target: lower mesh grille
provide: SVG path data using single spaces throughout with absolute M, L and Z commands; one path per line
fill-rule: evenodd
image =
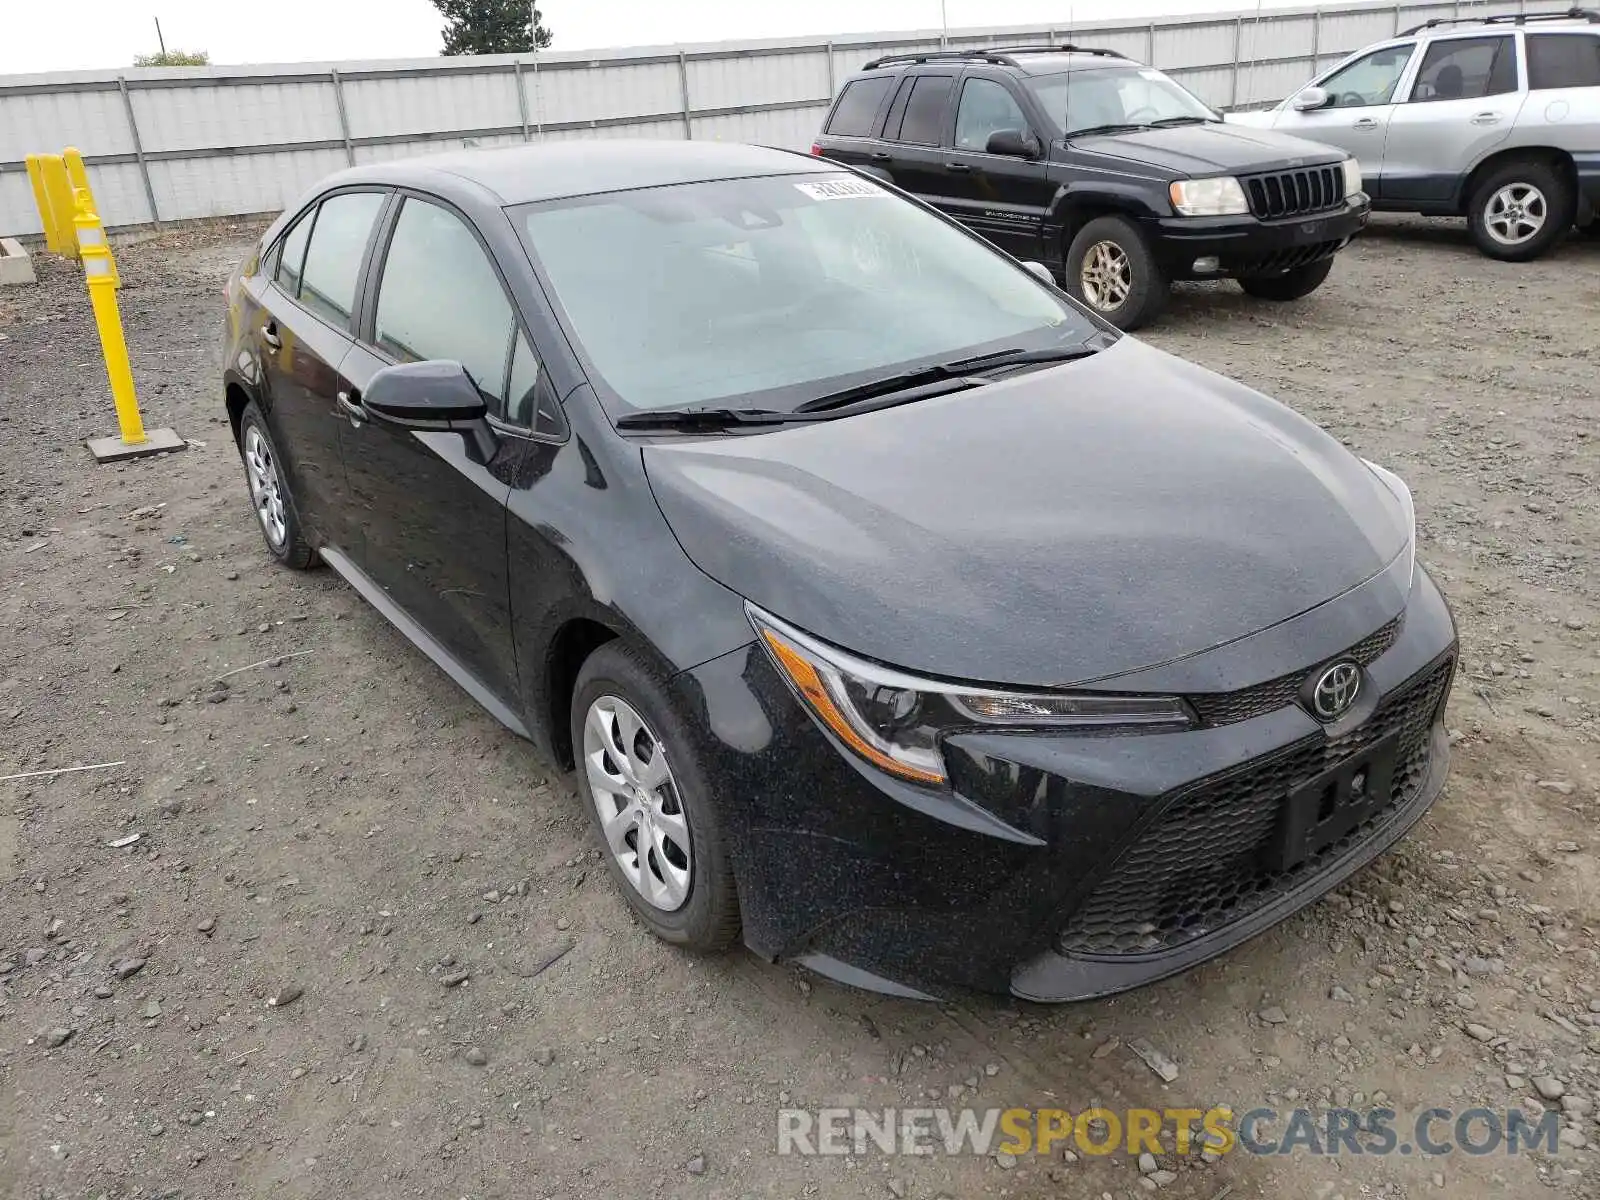
M 1454 662 L 1446 659 L 1386 697 L 1363 726 L 1335 740 L 1319 735 L 1176 794 L 1137 843 L 1125 851 L 1058 936 L 1058 948 L 1066 953 L 1103 955 L 1161 953 L 1222 928 L 1275 899 L 1357 847 L 1419 793 L 1429 765 L 1429 738 L 1451 678 Z M 1399 741 L 1388 801 L 1341 839 L 1286 871 L 1265 867 L 1289 792 L 1349 756 L 1393 734 Z

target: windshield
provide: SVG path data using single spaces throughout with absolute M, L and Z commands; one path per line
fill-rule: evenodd
M 1081 343 L 1101 328 L 1019 266 L 946 222 L 855 175 L 834 172 L 730 180 L 643 189 L 536 204 L 517 210 L 530 249 L 546 271 L 570 331 L 604 384 L 628 410 L 694 406 L 741 397 L 738 407 L 786 410 L 851 384 L 899 370 L 1003 348 L 1047 349 Z
M 1217 114 L 1179 84 L 1157 69 L 1131 64 L 1028 77 L 1026 82 L 1064 137 L 1107 126 L 1142 126 L 1187 120 L 1219 121 Z

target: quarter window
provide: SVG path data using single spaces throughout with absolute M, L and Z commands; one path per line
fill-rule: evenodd
M 1530 90 L 1600 86 L 1600 36 L 1589 34 L 1540 34 L 1527 36 L 1527 53 Z
M 956 120 L 955 145 L 959 149 L 984 153 L 991 134 L 1004 130 L 1028 132 L 1029 124 L 1015 98 L 1005 86 L 993 80 L 982 78 L 970 78 L 963 85 Z
M 893 80 L 891 75 L 853 81 L 846 86 L 828 122 L 826 132 L 833 135 L 854 136 L 871 136 L 879 107 Z
M 382 350 L 402 361 L 446 359 L 460 362 L 497 415 L 504 415 L 507 374 L 516 327 L 512 306 L 482 246 L 460 217 L 434 204 L 408 197 L 400 212 L 386 257 L 377 299 L 375 341 Z
M 1411 101 L 1415 103 L 1481 98 L 1515 91 L 1517 87 L 1515 46 L 1510 36 L 1440 40 L 1429 46 L 1412 90 Z
M 315 213 L 309 213 L 300 219 L 279 244 L 276 279 L 280 287 L 291 296 L 298 296 L 301 270 Z
M 952 78 L 948 76 L 925 76 L 914 78 L 897 140 L 918 144 L 936 145 L 940 142 L 941 129 L 947 102 L 952 86 Z
M 1356 60 L 1324 80 L 1321 85 L 1330 97 L 1327 108 L 1343 108 L 1385 105 L 1391 102 L 1396 88 L 1413 53 L 1414 45 L 1408 44 L 1381 48 Z
M 334 323 L 347 326 L 353 311 L 360 268 L 374 221 L 385 199 L 381 192 L 340 193 L 325 200 L 318 209 L 305 258 L 299 293 L 301 303 Z

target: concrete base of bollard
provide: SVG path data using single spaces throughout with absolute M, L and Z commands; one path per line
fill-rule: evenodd
M 27 251 L 13 238 L 0 238 L 0 286 L 27 284 L 34 283 L 36 279 L 34 269 Z
M 146 440 L 132 446 L 123 442 L 119 435 L 89 440 L 85 443 L 97 462 L 103 464 L 168 452 L 182 451 L 187 448 L 187 442 L 171 429 L 146 430 Z

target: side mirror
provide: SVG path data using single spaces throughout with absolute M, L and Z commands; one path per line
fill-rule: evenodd
M 1024 268 L 1043 282 L 1052 286 L 1056 286 L 1056 282 L 1049 268 L 1041 262 L 1031 260 L 1020 263 Z
M 995 130 L 988 138 L 985 148 L 987 153 L 1030 159 L 1039 157 L 1041 150 L 1038 141 L 1031 132 L 1012 129 Z
M 375 373 L 362 393 L 362 406 L 375 421 L 406 428 L 437 429 L 481 421 L 488 413 L 485 401 L 460 363 L 448 359 L 390 365 Z
M 1311 86 L 1304 89 L 1295 96 L 1292 102 L 1293 109 L 1302 112 L 1307 112 L 1319 109 L 1326 106 L 1331 98 L 1326 90 L 1317 86 Z

